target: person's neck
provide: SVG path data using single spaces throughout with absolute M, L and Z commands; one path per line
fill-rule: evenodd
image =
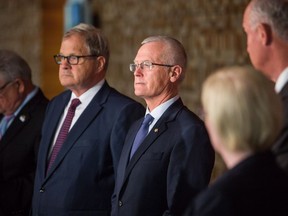
M 273 38 L 275 39 L 273 49 L 272 47 L 270 53 L 271 57 L 267 63 L 267 69 L 266 69 L 271 75 L 270 79 L 275 82 L 276 82 L 280 75 L 288 66 L 288 44 L 287 42 L 283 40 L 278 38 L 279 39 Z
M 162 104 L 169 100 L 177 95 L 176 91 L 174 94 L 170 94 L 164 95 L 158 97 L 144 98 L 147 105 L 147 108 L 148 106 L 150 112 L 157 107 Z
M 239 152 L 232 152 L 227 150 L 223 150 L 220 154 L 222 156 L 223 160 L 225 163 L 228 169 L 230 169 L 234 167 L 242 161 L 244 160 L 253 154 L 251 151 Z

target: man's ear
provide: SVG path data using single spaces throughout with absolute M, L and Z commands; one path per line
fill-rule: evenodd
M 24 81 L 20 79 L 16 79 L 15 81 L 18 88 L 18 90 L 21 94 L 22 93 L 25 91 L 25 86 Z
M 99 56 L 98 58 L 97 56 L 97 62 L 98 64 L 97 71 L 103 71 L 104 69 L 104 68 L 106 61 L 104 57 L 103 56 Z
M 273 38 L 272 29 L 270 25 L 263 23 L 261 23 L 258 27 L 258 34 L 263 45 L 269 46 L 272 42 Z
M 182 73 L 182 67 L 178 66 L 180 65 L 176 65 L 172 67 L 172 69 L 169 74 L 170 76 L 170 81 L 173 82 L 174 82 L 179 79 Z

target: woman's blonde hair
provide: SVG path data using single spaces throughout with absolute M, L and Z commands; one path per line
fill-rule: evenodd
M 204 110 L 212 125 L 223 142 L 222 144 L 230 151 L 247 151 L 258 152 L 270 148 L 280 131 L 282 126 L 282 121 L 283 117 L 281 100 L 275 92 L 273 83 L 269 80 L 261 73 L 248 66 L 234 66 L 220 69 L 208 77 L 208 79 L 204 82 L 202 92 L 202 102 Z

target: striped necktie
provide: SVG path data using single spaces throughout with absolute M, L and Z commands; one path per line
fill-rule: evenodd
M 81 102 L 80 100 L 76 98 L 77 99 L 73 99 L 69 108 L 67 114 L 63 123 L 60 130 L 54 146 L 51 154 L 50 159 L 48 163 L 47 171 L 49 170 L 56 158 L 62 146 L 65 141 L 69 131 L 73 118 L 75 114 L 75 111 L 77 107 Z

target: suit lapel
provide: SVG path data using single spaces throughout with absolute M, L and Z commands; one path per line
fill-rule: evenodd
M 140 119 L 134 123 L 133 128 L 132 126 L 127 136 L 127 138 L 123 147 L 121 155 L 119 162 L 117 176 L 117 185 L 120 185 L 118 186 L 122 185 L 126 171 L 125 171 L 130 158 L 130 153 L 136 134 L 140 127 L 143 120 L 143 118 Z M 115 187 L 118 188 L 117 186 Z
M 141 158 L 142 156 L 157 139 L 159 137 L 169 128 L 169 122 L 174 121 L 177 115 L 183 106 L 184 106 L 181 99 L 179 99 L 167 109 L 151 130 L 147 136 L 134 154 L 127 166 L 126 168 L 125 175 L 123 179 L 121 186 L 125 182 L 131 172 L 133 168 Z M 130 150 L 132 146 L 134 139 L 139 128 L 141 123 L 141 121 L 140 121 L 130 138 L 128 142 L 127 149 L 125 149 L 125 154 L 123 151 L 123 155 L 125 155 L 125 158 L 123 158 L 123 161 L 129 162 L 130 152 Z M 123 164 L 121 166 L 125 167 L 123 165 Z
M 65 157 L 85 130 L 89 127 L 90 123 L 95 119 L 102 109 L 103 105 L 107 100 L 108 96 L 110 92 L 110 88 L 106 82 L 103 87 L 101 89 L 94 97 L 90 103 L 87 107 L 83 112 L 68 134 L 68 135 L 55 160 L 47 174 L 47 178 L 54 172 L 64 159 Z M 62 113 L 64 109 L 65 108 L 61 109 L 61 113 Z M 57 123 L 54 127 L 55 128 L 57 127 Z M 55 137 L 53 132 L 53 136 L 51 137 Z M 53 138 L 52 138 L 50 144 L 53 140 Z M 46 151 L 50 149 L 50 148 L 46 150 Z
M 277 140 L 273 146 L 272 149 L 276 151 L 278 155 L 281 151 L 281 154 L 284 153 L 288 151 L 288 145 L 286 144 L 288 139 L 288 132 L 287 134 L 288 126 L 288 82 L 287 82 L 279 93 L 280 96 L 283 104 L 284 116 L 283 118 L 284 122 L 283 127 L 279 136 Z
M 59 100 L 52 105 L 50 103 L 48 106 L 48 110 L 50 107 L 51 111 L 47 114 L 49 119 L 44 119 L 47 123 L 43 129 L 47 130 L 43 133 L 46 133 L 46 135 L 42 137 L 41 144 L 42 148 L 43 146 L 43 151 L 38 153 L 43 156 L 40 159 L 38 156 L 38 161 L 39 165 L 42 169 L 41 168 L 41 173 L 42 179 L 44 179 L 46 174 L 46 168 L 48 159 L 47 159 L 49 154 L 52 143 L 54 139 L 54 135 L 56 131 L 57 127 L 62 115 L 63 111 L 68 103 L 71 96 L 71 92 L 69 91 L 68 91 L 64 93 L 64 94 L 60 96 Z
M 7 146 L 18 132 L 19 131 L 28 123 L 30 118 L 30 114 L 29 113 L 21 112 L 20 115 L 20 116 L 24 116 L 24 113 L 25 113 L 25 121 L 20 121 L 19 116 L 19 115 L 15 117 L 12 123 L 7 130 L 1 141 L 0 150 L 0 152 Z
M 129 172 L 145 152 L 154 142 L 161 134 L 167 130 L 166 120 L 164 118 L 160 118 L 153 128 L 151 130 L 142 143 L 136 151 L 130 161 L 127 167 L 127 172 Z M 135 135 L 136 137 L 136 134 Z M 133 142 L 132 143 L 133 145 Z
M 284 86 L 280 92 L 281 93 L 279 93 L 283 100 L 287 98 L 288 98 L 288 81 Z
M 31 118 L 31 113 L 34 108 L 34 105 L 40 102 L 44 97 L 43 92 L 42 94 L 41 90 L 38 90 L 38 91 L 34 97 L 25 105 L 14 119 L 12 123 L 7 130 L 0 143 L 0 152 L 12 141 L 15 136 L 24 126 L 28 124 Z

